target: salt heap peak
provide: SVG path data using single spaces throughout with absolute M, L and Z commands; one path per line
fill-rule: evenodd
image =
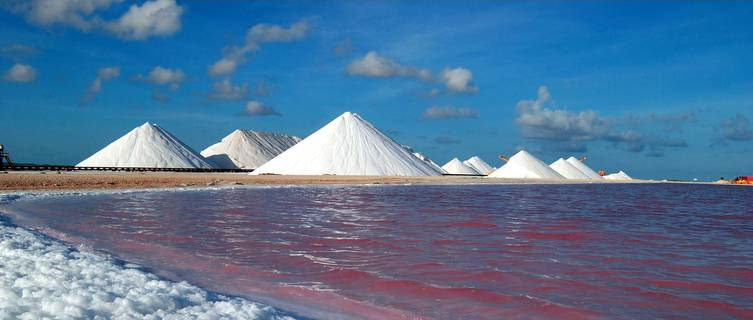
M 474 175 L 479 175 L 480 173 L 471 167 L 468 166 L 462 162 L 458 158 L 454 158 L 441 167 L 449 174 L 453 174 Z
M 509 159 L 506 164 L 489 175 L 489 177 L 502 178 L 535 179 L 564 179 L 564 177 L 545 164 L 545 163 L 529 153 L 525 150 L 521 150 Z
M 631 177 L 624 172 L 622 171 L 617 172 L 619 173 L 615 173 L 604 176 L 605 179 L 612 180 L 633 180 Z
M 441 174 L 425 162 L 421 160 L 388 137 L 358 115 L 350 112 L 346 112 L 295 145 L 255 170 L 251 174 L 323 175 L 327 174 L 342 175 L 404 176 L 436 176 Z
M 600 180 L 603 179 L 600 175 L 593 170 L 581 161 L 571 156 L 566 161 L 582 172 L 582 173 L 586 175 L 588 179 L 596 180 Z
M 205 157 L 217 167 L 225 169 L 233 169 L 237 168 L 246 169 L 253 169 L 257 168 L 294 145 L 302 139 L 297 137 L 283 134 L 262 132 L 238 129 L 234 131 L 219 142 L 208 147 L 201 152 L 201 155 Z
M 564 177 L 568 179 L 589 179 L 589 177 L 567 161 L 562 158 L 560 158 L 550 165 L 551 168 Z
M 80 167 L 137 167 L 160 168 L 214 168 L 201 155 L 159 126 L 146 122 L 108 145 L 88 158 L 76 165 Z
M 494 168 L 477 156 L 474 156 L 462 162 L 465 164 L 478 172 L 483 175 L 487 175 L 493 172 Z

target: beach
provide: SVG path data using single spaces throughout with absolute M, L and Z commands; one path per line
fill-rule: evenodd
M 339 185 L 350 184 L 532 184 L 572 184 L 595 183 L 591 181 L 544 179 L 516 179 L 488 178 L 477 176 L 392 177 L 368 176 L 301 176 L 279 175 L 250 175 L 243 173 L 173 173 L 167 172 L 147 173 L 125 172 L 66 172 L 45 171 L 41 172 L 11 172 L 0 175 L 0 190 L 64 190 L 87 189 L 120 189 L 143 188 L 197 187 L 212 186 L 235 185 L 296 185 L 329 184 Z M 642 180 L 624 181 L 610 181 L 604 180 L 597 183 L 646 183 Z

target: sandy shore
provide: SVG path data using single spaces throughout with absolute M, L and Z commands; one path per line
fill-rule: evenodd
M 272 175 L 254 176 L 242 173 L 162 173 L 102 172 L 11 172 L 4 174 L 0 174 L 0 190 L 49 190 L 72 189 L 104 189 L 191 187 L 253 184 L 260 185 L 321 184 L 496 184 L 549 183 L 553 184 L 572 183 L 593 183 L 592 181 L 556 180 L 498 179 L 479 177 L 456 176 L 426 177 L 390 177 L 368 176 L 288 176 Z

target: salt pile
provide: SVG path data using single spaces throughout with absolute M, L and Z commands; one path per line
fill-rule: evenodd
M 419 152 L 412 152 L 412 154 L 421 160 L 425 162 L 431 166 L 437 171 L 443 174 L 447 173 L 445 170 L 432 160 Z
M 138 167 L 161 168 L 212 168 L 213 166 L 207 162 L 205 158 L 160 127 L 146 122 L 81 162 L 76 166 L 83 167 Z
M 229 169 L 241 168 L 242 169 L 255 169 L 291 147 L 301 140 L 297 137 L 283 134 L 260 132 L 248 130 L 235 130 L 219 142 L 208 147 L 201 152 L 201 155 L 205 157 L 218 168 Z
M 613 180 L 633 180 L 631 177 L 624 172 L 622 171 L 617 172 L 619 173 L 615 173 L 604 176 L 604 179 Z
M 470 167 L 476 171 L 483 175 L 487 175 L 493 172 L 494 168 L 477 156 L 474 156 L 464 161 L 463 160 L 463 164 Z
M 480 173 L 474 169 L 461 162 L 458 158 L 454 158 L 441 167 L 449 174 L 453 174 L 474 175 L 479 175 Z
M 562 158 L 560 158 L 549 166 L 561 175 L 568 179 L 589 179 L 589 177 L 574 166 Z
M 592 179 L 599 180 L 603 179 L 601 176 L 586 165 L 581 161 L 571 156 L 566 161 L 582 172 L 582 173 L 586 175 L 588 179 Z
M 430 165 L 421 160 L 356 114 L 346 112 L 295 145 L 255 170 L 252 174 L 322 175 L 330 174 L 339 175 L 411 176 L 436 176 L 441 174 Z
M 510 158 L 506 164 L 489 175 L 489 177 L 504 178 L 517 178 L 521 179 L 525 178 L 538 179 L 564 179 L 564 177 L 545 164 L 545 163 L 524 150 L 522 150 Z

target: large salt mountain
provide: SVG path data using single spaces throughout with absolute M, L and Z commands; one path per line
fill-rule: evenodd
M 539 159 L 524 150 L 522 150 L 510 158 L 506 164 L 489 175 L 489 177 L 501 178 L 538 179 L 564 179 L 564 177 L 555 171 Z
M 483 160 L 477 156 L 472 156 L 472 157 L 464 161 L 463 160 L 463 164 L 470 167 L 476 171 L 483 175 L 487 175 L 493 172 L 495 169 Z
M 384 176 L 438 176 L 439 172 L 388 137 L 358 115 L 350 112 L 346 112 L 295 145 L 255 170 L 252 174 L 318 175 L 361 175 Z
M 559 158 L 559 159 L 551 164 L 550 163 L 550 167 L 558 173 L 568 179 L 581 179 L 585 180 L 589 179 L 589 177 L 567 161 L 563 158 Z
M 441 167 L 442 169 L 449 174 L 470 175 L 479 175 L 480 173 L 471 167 L 461 162 L 458 158 L 454 158 Z
M 219 142 L 208 147 L 201 152 L 201 155 L 207 158 L 216 167 L 226 169 L 233 169 L 237 168 L 246 169 L 255 169 L 299 142 L 301 139 L 297 137 L 283 134 L 260 132 L 248 130 L 235 130 Z
M 570 156 L 566 161 L 579 170 L 589 178 L 587 179 L 598 180 L 602 180 L 603 178 L 596 172 L 586 165 L 580 160 L 576 159 L 577 158 Z
M 198 153 L 165 130 L 156 125 L 146 122 L 105 147 L 76 165 L 82 167 L 138 167 L 161 168 L 214 168 L 211 164 Z

